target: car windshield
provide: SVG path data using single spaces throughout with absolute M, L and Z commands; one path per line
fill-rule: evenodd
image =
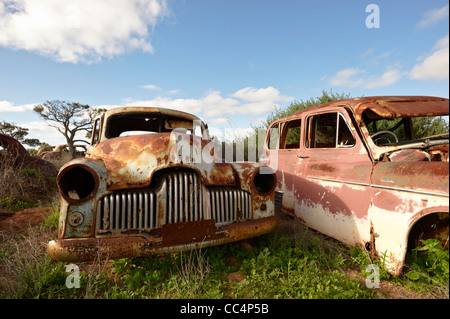
M 427 143 L 437 144 L 448 143 L 449 137 L 449 126 L 448 117 L 436 116 L 421 117 L 387 118 L 383 118 L 369 114 L 364 114 L 363 120 L 370 134 L 370 136 L 375 145 L 380 147 L 387 146 L 396 146 L 407 145 L 413 143 Z
M 138 134 L 159 133 L 170 132 L 174 130 L 185 133 L 195 135 L 202 136 L 201 121 L 194 121 L 189 119 L 168 115 L 158 112 L 138 112 L 134 113 L 127 113 L 110 116 L 107 120 L 107 122 L 105 134 L 107 138 L 113 138 L 121 136 L 134 135 Z

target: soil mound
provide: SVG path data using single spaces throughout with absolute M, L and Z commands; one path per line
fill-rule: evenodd
M 51 207 L 40 207 L 36 208 L 31 208 L 18 211 L 13 214 L 5 219 L 0 221 L 0 231 L 3 231 L 13 233 L 19 233 L 24 232 L 30 227 L 36 226 L 38 224 L 44 221 L 44 220 L 51 212 Z

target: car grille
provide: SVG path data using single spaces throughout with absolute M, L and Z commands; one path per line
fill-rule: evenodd
M 106 195 L 97 201 L 97 223 L 96 228 L 97 236 L 116 236 L 133 230 L 142 231 L 149 231 L 159 228 L 164 224 L 187 222 L 210 219 L 214 219 L 217 224 L 249 219 L 252 215 L 251 195 L 245 191 L 227 188 L 216 187 L 211 189 L 203 186 L 197 174 L 192 172 L 174 172 L 162 176 L 159 186 L 154 189 L 144 189 L 120 191 Z M 203 198 L 209 199 L 209 203 L 204 202 Z
M 234 189 L 213 189 L 209 191 L 210 197 L 211 216 L 217 223 L 221 223 L 233 221 L 250 219 L 252 210 L 251 196 L 248 192 Z

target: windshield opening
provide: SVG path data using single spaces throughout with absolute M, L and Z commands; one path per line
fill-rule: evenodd
M 370 134 L 370 136 L 375 145 L 380 146 L 394 146 L 401 145 L 428 140 L 432 141 L 436 140 L 446 140 L 448 144 L 449 132 L 449 122 L 443 116 L 413 117 L 383 118 L 368 109 L 363 115 L 363 121 Z
M 107 119 L 105 134 L 106 138 L 113 138 L 121 136 L 125 136 L 141 134 L 170 132 L 176 130 L 181 133 L 202 136 L 201 122 L 179 117 L 172 116 L 157 112 L 150 113 L 140 112 L 132 113 L 119 114 L 111 116 Z

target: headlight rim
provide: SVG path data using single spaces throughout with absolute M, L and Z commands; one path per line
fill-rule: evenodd
M 66 166 L 61 169 L 57 176 L 56 182 L 57 184 L 60 195 L 68 202 L 72 204 L 78 204 L 89 200 L 93 198 L 97 192 L 99 187 L 99 176 L 97 172 L 89 166 L 85 164 L 81 163 L 77 163 L 75 164 Z M 64 191 L 62 186 L 61 188 L 61 181 L 66 174 L 71 170 L 78 167 L 86 170 L 93 177 L 94 181 L 94 186 L 91 192 L 86 196 L 82 198 L 78 199 L 73 198 L 69 196 Z
M 274 192 L 275 189 L 277 185 L 277 180 L 276 175 L 275 173 L 267 174 L 261 174 L 260 171 L 261 167 L 259 167 L 253 172 L 251 180 L 254 188 L 257 193 L 258 191 L 258 194 L 266 196 L 267 195 Z M 272 175 L 273 177 L 273 184 L 271 188 L 266 191 L 260 190 L 256 182 L 255 184 L 255 179 L 256 179 L 258 175 Z

